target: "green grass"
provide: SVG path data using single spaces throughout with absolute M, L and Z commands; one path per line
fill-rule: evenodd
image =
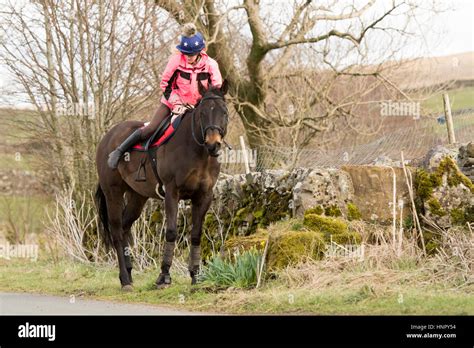
M 452 111 L 468 108 L 474 108 L 474 87 L 465 87 L 448 91 L 449 96 L 451 104 Z M 422 108 L 429 112 L 440 113 L 440 114 L 444 112 L 442 93 L 440 93 L 432 96 L 428 99 L 422 102 Z
M 65 261 L 55 264 L 45 260 L 34 262 L 23 260 L 0 260 L 0 291 L 26 292 L 69 296 L 73 295 L 86 298 L 165 306 L 169 306 L 177 309 L 217 313 L 254 314 L 260 313 L 277 314 L 287 313 L 298 314 L 398 314 L 418 315 L 425 314 L 474 315 L 474 298 L 471 293 L 455 290 L 400 286 L 383 290 L 373 290 L 369 284 L 353 289 L 340 290 L 336 288 L 313 289 L 305 288 L 291 289 L 276 281 L 267 282 L 261 289 L 229 289 L 225 291 L 217 291 L 202 285 L 191 287 L 189 277 L 180 277 L 173 274 L 173 285 L 165 289 L 157 290 L 153 286 L 159 271 L 153 270 L 134 274 L 134 291 L 130 293 L 122 293 L 119 286 L 117 270 L 109 267 L 81 264 Z
M 52 205 L 53 201 L 49 196 L 10 196 L 0 195 L 0 230 L 10 234 L 13 229 L 12 223 L 18 231 L 29 233 L 42 233 L 44 226 L 44 222 L 46 218 L 46 210 L 52 211 L 53 207 Z
M 0 108 L 0 133 L 2 136 L 2 143 L 6 145 L 12 145 L 25 142 L 29 133 L 20 125 L 24 122 L 39 122 L 39 117 L 34 111 L 28 110 L 19 110 L 4 108 Z
M 4 169 L 13 170 L 11 169 L 20 170 L 24 170 L 29 171 L 33 169 L 31 165 L 32 155 L 25 154 L 21 151 L 17 152 L 6 153 L 0 154 L 0 168 Z

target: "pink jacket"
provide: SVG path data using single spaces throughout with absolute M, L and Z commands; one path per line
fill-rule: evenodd
M 198 80 L 200 80 L 205 88 L 208 88 L 209 84 L 219 88 L 222 84 L 222 77 L 217 62 L 205 53 L 201 52 L 201 57 L 198 63 L 194 66 L 187 63 L 186 58 L 182 53 L 174 54 L 170 59 L 164 71 L 160 85 L 164 93 L 160 101 L 172 109 L 178 104 L 185 103 L 196 105 L 201 98 L 198 88 Z

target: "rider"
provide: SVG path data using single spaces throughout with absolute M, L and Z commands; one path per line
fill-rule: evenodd
M 196 26 L 192 23 L 188 23 L 183 26 L 183 33 L 181 37 L 180 44 L 176 46 L 179 51 L 170 58 L 163 74 L 160 86 L 163 91 L 163 95 L 160 103 L 151 122 L 136 130 L 112 152 L 109 154 L 108 165 L 112 168 L 117 168 L 120 159 L 124 152 L 137 143 L 146 139 L 151 136 L 164 119 L 171 114 L 181 115 L 191 106 L 195 106 L 201 98 L 198 88 L 198 80 L 206 89 L 210 85 L 217 87 L 221 87 L 222 83 L 222 79 L 217 62 L 205 53 L 205 42 L 202 34 L 196 30 Z

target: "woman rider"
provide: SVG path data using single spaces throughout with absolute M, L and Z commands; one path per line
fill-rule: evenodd
M 222 83 L 222 78 L 217 62 L 205 53 L 205 42 L 202 34 L 197 31 L 194 23 L 188 23 L 183 26 L 183 33 L 181 37 L 180 44 L 176 46 L 178 52 L 172 56 L 168 62 L 162 77 L 160 86 L 163 91 L 163 95 L 160 103 L 151 122 L 136 130 L 112 152 L 109 154 L 108 163 L 109 167 L 113 168 L 117 168 L 121 156 L 130 148 L 137 143 L 145 140 L 151 136 L 166 117 L 170 117 L 171 113 L 178 115 L 182 115 L 190 105 L 195 106 L 201 98 L 198 88 L 198 80 L 206 89 L 210 85 L 217 87 L 221 87 Z

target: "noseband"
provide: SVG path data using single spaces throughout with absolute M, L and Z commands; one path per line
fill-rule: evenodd
M 191 120 L 192 135 L 195 142 L 200 146 L 204 146 L 206 145 L 205 140 L 205 135 L 206 133 L 209 129 L 214 130 L 218 130 L 222 138 L 224 135 L 224 131 L 220 126 L 214 125 L 209 125 L 204 128 L 203 129 L 202 121 L 202 117 L 199 118 L 199 123 L 201 131 L 201 135 L 203 140 L 202 144 L 197 138 L 195 132 L 195 112 L 197 108 L 197 107 L 192 110 L 192 122 Z M 211 95 L 202 98 L 199 103 L 200 105 L 204 100 L 219 99 L 224 99 L 224 97 L 216 95 Z

